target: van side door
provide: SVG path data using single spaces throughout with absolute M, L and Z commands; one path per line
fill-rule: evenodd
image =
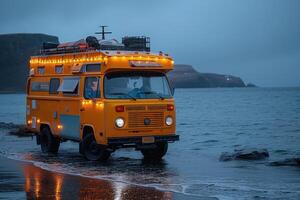
M 93 129 L 94 135 L 95 138 L 98 143 L 103 143 L 104 141 L 104 108 L 103 99 L 101 93 L 101 77 L 96 75 L 91 75 L 84 78 L 83 100 L 82 101 L 80 112 L 81 112 L 80 117 L 80 121 L 82 130 L 87 126 L 91 127 Z

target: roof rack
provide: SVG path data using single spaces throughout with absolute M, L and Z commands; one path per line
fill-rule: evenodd
M 91 51 L 95 50 L 95 48 L 89 47 L 71 46 L 69 47 L 61 47 L 49 49 L 42 49 L 40 50 L 40 54 L 45 55 L 62 54 L 69 53 L 84 52 Z
M 49 43 L 45 43 L 44 42 L 43 47 L 40 51 L 41 56 L 42 55 L 48 55 L 59 54 L 72 53 L 92 51 L 99 50 L 115 50 L 138 51 L 143 51 L 150 52 L 150 39 L 149 37 L 141 36 L 133 36 L 129 37 L 127 36 L 122 38 L 122 43 L 118 43 L 118 41 L 114 39 L 106 41 L 102 40 L 99 42 L 96 37 L 90 36 L 85 40 L 80 40 L 75 42 L 71 42 L 59 44 Z

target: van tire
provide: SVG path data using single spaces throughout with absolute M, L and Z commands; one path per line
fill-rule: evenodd
M 104 161 L 108 160 L 110 156 L 110 152 L 106 149 L 106 147 L 97 143 L 92 133 L 90 133 L 86 135 L 81 142 L 80 146 L 81 150 L 81 152 L 85 157 L 87 160 L 94 161 Z
M 141 152 L 146 160 L 161 160 L 163 156 L 167 153 L 168 147 L 168 142 L 160 142 L 156 143 L 156 148 L 148 149 L 141 149 Z
M 60 144 L 60 139 L 53 136 L 49 128 L 47 127 L 43 127 L 40 134 L 40 139 L 41 149 L 43 153 L 52 153 L 56 154 L 58 152 Z

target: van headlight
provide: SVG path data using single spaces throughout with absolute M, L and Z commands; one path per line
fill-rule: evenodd
M 166 125 L 170 126 L 171 125 L 173 124 L 173 118 L 169 116 L 167 117 L 166 117 L 165 121 Z
M 115 124 L 118 128 L 122 128 L 124 126 L 125 122 L 122 118 L 118 118 L 115 120 Z

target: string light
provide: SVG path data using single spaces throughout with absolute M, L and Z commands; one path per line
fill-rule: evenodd
M 166 63 L 169 67 L 174 65 L 174 61 L 169 57 L 164 56 L 160 55 L 143 54 L 143 56 L 140 52 L 140 55 L 128 55 L 120 54 L 112 56 L 108 56 L 96 55 L 90 56 L 86 54 L 75 57 L 71 58 L 70 56 L 65 57 L 63 56 L 53 56 L 45 57 L 47 56 L 39 57 L 34 57 L 29 60 L 30 65 L 39 64 L 55 64 L 53 65 L 61 64 L 65 64 L 92 62 L 104 62 L 106 65 L 108 60 L 119 61 L 117 62 L 123 61 L 121 62 L 132 61 L 143 61 L 148 63 L 151 62 L 168 62 Z

